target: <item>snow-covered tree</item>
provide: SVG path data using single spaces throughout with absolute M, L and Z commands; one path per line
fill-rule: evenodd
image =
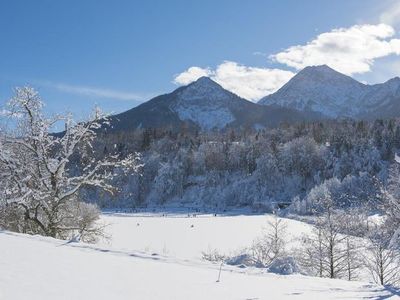
M 77 123 L 72 120 L 71 116 L 56 116 L 52 118 L 45 117 L 42 110 L 43 104 L 37 92 L 30 87 L 16 88 L 15 96 L 8 103 L 9 109 L 13 117 L 11 128 L 1 133 L 0 142 L 0 183 L 3 193 L 0 199 L 0 226 L 6 229 L 66 239 L 79 234 L 82 240 L 91 241 L 102 231 L 98 223 L 99 211 L 95 206 L 81 202 L 79 193 L 84 187 L 93 186 L 112 193 L 117 190 L 110 183 L 116 169 L 136 171 L 138 167 L 138 157 L 135 153 L 124 158 L 116 156 L 108 156 L 100 160 L 95 158 L 92 144 L 97 135 L 97 131 L 108 121 L 98 110 L 86 121 Z M 61 133 L 52 133 L 55 124 L 64 123 L 65 131 Z
M 299 175 L 303 178 L 305 187 L 309 184 L 309 180 L 313 178 L 314 173 L 315 173 L 321 168 L 325 151 L 325 146 L 318 145 L 313 139 L 306 137 L 301 137 L 303 138 L 298 138 L 284 144 L 281 149 L 281 153 L 280 158 L 283 164 L 284 169 L 289 173 L 294 173 Z
M 166 200 L 175 197 L 181 197 L 183 192 L 183 183 L 184 173 L 183 169 L 181 165 L 168 163 L 162 163 L 155 178 L 151 193 L 152 201 L 158 204 L 164 204 Z
M 103 196 L 99 193 L 98 202 L 102 207 L 120 207 L 145 206 L 155 201 L 166 203 L 181 198 L 183 202 L 191 202 L 206 206 L 219 207 L 244 205 L 248 206 L 259 205 L 270 207 L 271 202 L 288 202 L 297 199 L 292 211 L 304 214 L 313 214 L 314 205 L 311 201 L 318 190 L 328 189 L 336 207 L 341 209 L 370 203 L 370 209 L 383 208 L 376 205 L 376 197 L 381 187 L 385 187 L 388 176 L 388 169 L 397 147 L 400 129 L 400 121 L 384 121 L 379 124 L 367 121 L 357 122 L 346 120 L 331 120 L 308 124 L 283 125 L 278 128 L 270 128 L 261 130 L 237 129 L 233 132 L 204 132 L 181 130 L 175 132 L 167 128 L 139 128 L 128 131 L 110 130 L 96 138 L 94 149 L 97 154 L 126 154 L 140 151 L 144 164 L 143 175 L 133 180 L 118 179 L 113 182 L 124 190 L 116 202 L 107 195 Z M 162 193 L 162 199 L 153 191 L 157 188 L 164 189 L 168 193 Z

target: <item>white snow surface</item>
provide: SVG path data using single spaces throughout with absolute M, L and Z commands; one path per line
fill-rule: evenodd
M 108 230 L 114 234 L 109 244 L 88 245 L 83 243 L 71 243 L 54 239 L 0 231 L 0 300 L 38 299 L 42 300 L 59 299 L 97 299 L 147 299 L 151 300 L 168 299 L 218 300 L 227 299 L 399 299 L 394 292 L 370 283 L 326 279 L 296 275 L 281 275 L 271 274 L 259 269 L 223 266 L 220 282 L 216 282 L 219 270 L 219 265 L 198 260 L 199 252 L 209 245 L 227 251 L 238 247 L 247 246 L 249 241 L 258 234 L 269 216 L 236 216 L 224 217 L 202 216 L 188 218 L 181 215 L 164 216 L 151 214 L 141 215 L 114 214 L 104 216 L 103 220 L 112 222 Z M 311 229 L 309 225 L 296 221 L 288 220 L 291 236 Z M 166 255 L 153 253 L 148 250 L 159 250 L 165 243 Z M 147 245 L 154 249 L 139 250 Z
M 240 215 L 228 216 L 198 215 L 194 218 L 191 212 L 189 217 L 185 214 L 165 214 L 164 218 L 161 214 L 115 214 L 103 215 L 102 219 L 108 224 L 106 231 L 112 238 L 109 242 L 112 247 L 142 251 L 187 259 L 200 259 L 203 252 L 217 249 L 221 254 L 234 255 L 247 247 L 251 246 L 253 240 L 260 235 L 267 226 L 267 222 L 273 220 L 273 215 Z M 311 226 L 303 222 L 289 219 L 284 219 L 288 226 L 287 238 L 293 246 L 297 245 L 296 238 L 312 230 Z

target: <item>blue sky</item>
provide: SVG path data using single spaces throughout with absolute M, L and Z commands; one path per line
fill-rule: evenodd
M 38 89 L 46 103 L 48 112 L 70 111 L 79 117 L 85 116 L 96 103 L 107 112 L 118 112 L 131 108 L 155 95 L 168 92 L 183 84 L 195 79 L 199 71 L 210 76 L 227 88 L 255 101 L 263 93 L 273 91 L 305 65 L 323 62 L 325 58 L 320 56 L 321 51 L 319 35 L 341 28 L 343 35 L 361 34 L 360 44 L 368 41 L 374 49 L 362 48 L 362 54 L 335 44 L 328 51 L 344 51 L 346 59 L 337 67 L 346 73 L 366 82 L 380 82 L 400 74 L 400 56 L 396 19 L 400 18 L 399 1 L 353 0 L 331 1 L 318 0 L 290 1 L 207 1 L 125 1 L 79 0 L 60 1 L 40 0 L 36 1 L 8 0 L 0 2 L 0 105 L 12 95 L 12 87 L 28 84 Z M 340 39 L 327 35 L 323 47 L 331 44 L 329 38 Z M 384 22 L 388 27 L 361 27 L 368 25 L 375 26 Z M 364 53 L 374 53 L 372 57 L 359 57 Z M 297 44 L 300 48 L 284 52 Z M 301 52 L 301 61 L 293 60 Z M 314 47 L 304 47 L 309 43 L 314 41 Z M 374 34 L 379 30 L 378 39 Z M 353 66 L 352 61 L 359 63 Z

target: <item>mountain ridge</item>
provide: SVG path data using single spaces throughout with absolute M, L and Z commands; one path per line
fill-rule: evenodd
M 157 96 L 138 106 L 110 118 L 111 124 L 110 131 L 143 129 L 144 128 L 161 128 L 173 130 L 187 129 L 205 131 L 247 128 L 259 129 L 277 126 L 282 123 L 292 123 L 325 119 L 343 118 L 364 119 L 391 118 L 400 116 L 400 77 L 395 77 L 383 83 L 371 85 L 362 83 L 351 77 L 338 72 L 326 65 L 305 67 L 276 92 L 263 98 L 257 104 L 245 99 L 225 89 L 220 85 L 208 77 L 201 77 L 188 85 L 180 87 L 171 92 Z
M 310 66 L 303 69 L 277 91 L 260 99 L 258 103 L 264 105 L 270 105 L 274 104 L 283 107 L 292 108 L 301 111 L 310 111 L 319 112 L 329 118 L 348 117 L 358 119 L 384 118 L 400 116 L 400 109 L 396 107 L 400 102 L 400 77 L 395 77 L 383 83 L 370 85 L 362 83 L 351 77 L 338 72 L 326 65 L 319 66 Z
M 302 112 L 289 108 L 281 107 L 274 105 L 261 105 L 249 101 L 225 89 L 217 83 L 207 77 L 202 77 L 186 86 L 180 87 L 170 93 L 157 96 L 144 103 L 125 112 L 115 115 L 110 118 L 111 126 L 110 130 L 114 131 L 123 130 L 133 130 L 143 128 L 164 128 L 175 130 L 185 127 L 190 129 L 207 131 L 214 130 L 224 130 L 230 128 L 253 128 L 255 129 L 276 126 L 284 122 L 295 122 L 320 119 L 319 113 Z

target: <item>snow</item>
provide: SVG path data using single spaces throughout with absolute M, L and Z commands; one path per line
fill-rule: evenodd
M 226 216 L 200 215 L 188 218 L 186 214 L 173 214 L 155 217 L 150 214 L 111 214 L 102 216 L 103 221 L 108 224 L 107 233 L 113 237 L 109 243 L 112 247 L 157 253 L 187 259 L 200 259 L 203 252 L 216 249 L 221 253 L 229 255 L 235 255 L 243 249 L 250 246 L 255 238 L 261 235 L 263 228 L 267 227 L 267 222 L 273 220 L 273 215 L 246 215 Z M 292 242 L 293 246 L 297 245 L 295 238 L 313 230 L 310 225 L 296 220 L 284 219 L 288 225 L 288 240 Z
M 203 254 L 210 254 L 214 253 L 230 257 L 237 257 L 244 253 L 248 253 L 247 249 L 252 246 L 254 240 L 270 229 L 268 222 L 273 223 L 275 216 L 270 214 L 251 214 L 245 210 L 230 211 L 228 215 L 201 214 L 197 213 L 194 218 L 194 213 L 187 214 L 170 209 L 168 213 L 139 213 L 131 214 L 111 213 L 102 215 L 102 221 L 108 225 L 106 229 L 107 235 L 112 238 L 108 241 L 101 241 L 99 245 L 127 251 L 133 250 L 151 254 L 162 255 L 177 259 L 182 259 L 194 262 L 202 261 Z M 301 247 L 301 238 L 305 235 L 309 236 L 313 231 L 313 226 L 301 220 L 282 218 L 286 228 L 285 233 L 286 248 L 289 256 Z M 367 282 L 372 280 L 371 275 L 366 268 L 361 268 L 356 276 L 359 280 Z M 379 215 L 369 216 L 370 221 L 378 224 L 383 218 Z M 361 245 L 366 242 L 361 238 L 353 237 L 353 241 Z M 313 223 L 312 218 L 307 218 L 309 223 Z
M 372 284 L 315 278 L 298 275 L 283 276 L 272 274 L 251 272 L 233 267 L 223 266 L 220 282 L 216 282 L 219 269 L 219 265 L 182 260 L 156 255 L 149 255 L 136 251 L 127 251 L 106 247 L 66 242 L 49 238 L 10 233 L 2 231 L 0 235 L 1 254 L 0 259 L 0 300 L 36 299 L 40 300 L 69 299 L 101 300 L 106 299 L 144 299 L 148 300 L 171 299 L 179 300 L 222 299 L 290 299 L 294 296 L 298 299 L 358 299 L 362 298 L 375 299 L 397 299 L 390 291 Z
M 398 163 L 400 163 L 400 156 L 397 154 L 395 154 L 395 161 Z
M 235 95 L 225 90 L 219 85 L 207 77 L 202 77 L 195 82 L 189 85 L 178 94 L 176 103 L 170 108 L 176 112 L 181 120 L 190 120 L 197 124 L 204 130 L 209 130 L 215 128 L 221 129 L 236 119 L 228 107 L 233 104 Z
M 211 106 L 204 107 L 200 105 L 191 105 L 189 106 L 180 106 L 174 109 L 178 114 L 179 118 L 184 121 L 188 120 L 192 121 L 200 126 L 204 130 L 209 130 L 214 128 L 221 129 L 225 127 L 228 124 L 234 121 L 235 119 L 231 112 L 227 108 Z

